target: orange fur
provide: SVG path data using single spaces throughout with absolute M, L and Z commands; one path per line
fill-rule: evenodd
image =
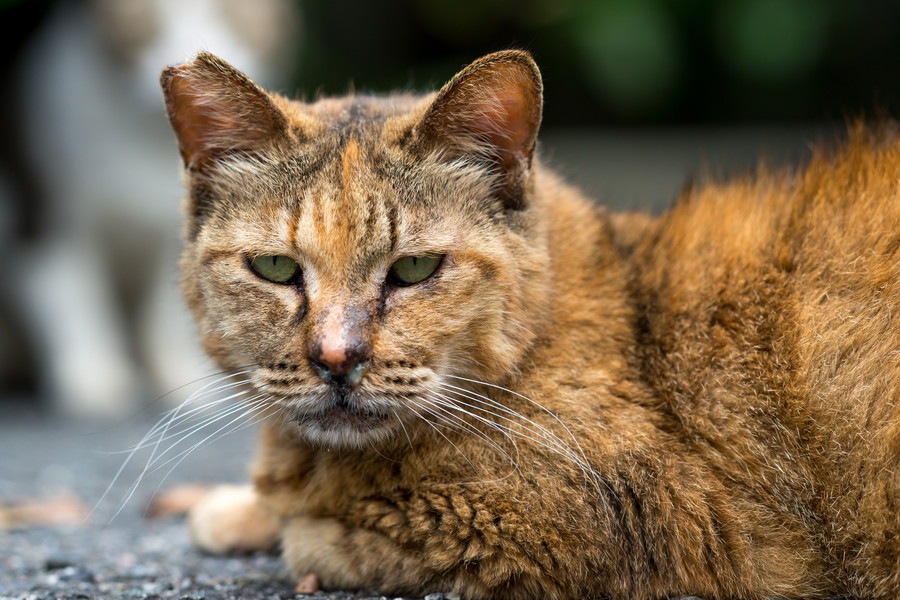
M 834 156 L 820 152 L 801 175 L 771 174 L 690 191 L 665 216 L 610 215 L 541 167 L 533 151 L 540 115 L 541 78 L 527 53 L 512 51 L 489 55 L 466 68 L 435 96 L 342 97 L 305 105 L 263 92 L 209 54 L 163 73 L 169 111 L 190 170 L 184 287 L 207 352 L 224 368 L 252 367 L 251 382 L 282 414 L 264 425 L 253 479 L 263 507 L 281 521 L 284 556 L 298 577 L 315 572 L 324 587 L 373 587 L 394 595 L 453 590 L 469 598 L 658 598 L 688 593 L 710 598 L 825 598 L 842 594 L 881 599 L 900 597 L 900 404 L 900 142 L 893 126 L 854 130 L 849 144 Z M 368 369 L 358 386 L 341 396 L 309 365 L 324 339 L 334 353 L 357 351 Z M 286 287 L 263 280 L 246 267 L 248 258 L 262 255 L 288 255 L 303 268 L 303 281 Z M 405 256 L 444 255 L 435 275 L 407 287 L 390 284 L 390 266 Z M 250 137 L 237 140 L 241 119 L 247 119 Z M 227 135 L 210 129 L 210 123 L 226 124 Z

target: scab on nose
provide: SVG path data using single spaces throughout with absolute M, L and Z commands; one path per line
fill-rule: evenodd
M 320 319 L 316 330 L 310 339 L 309 354 L 310 363 L 319 376 L 326 382 L 343 386 L 355 386 L 359 384 L 369 364 L 370 348 L 365 338 L 365 329 L 366 317 L 358 310 L 349 309 L 340 304 L 328 308 Z

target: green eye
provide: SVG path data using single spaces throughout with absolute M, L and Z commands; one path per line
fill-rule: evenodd
M 430 277 L 436 270 L 440 264 L 443 257 L 439 255 L 427 255 L 416 257 L 406 257 L 401 259 L 394 263 L 389 272 L 389 276 L 393 282 L 399 285 L 410 285 L 418 283 Z
M 285 284 L 294 283 L 299 280 L 300 272 L 300 268 L 297 262 L 285 256 L 269 255 L 258 256 L 251 261 L 250 265 L 252 270 L 260 277 L 274 283 Z

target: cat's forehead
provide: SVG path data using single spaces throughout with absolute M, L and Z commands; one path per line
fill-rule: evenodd
M 383 271 L 401 254 L 419 254 L 432 250 L 432 244 L 441 242 L 444 227 L 433 211 L 425 207 L 421 196 L 411 196 L 411 189 L 420 190 L 421 186 L 412 186 L 398 174 L 403 170 L 403 164 L 391 164 L 394 159 L 370 138 L 355 131 L 340 131 L 341 135 L 309 145 L 287 160 L 262 171 L 249 172 L 232 184 L 236 203 L 222 215 L 230 221 L 228 238 L 256 254 L 285 254 L 302 260 L 306 268 L 318 274 L 317 280 L 325 285 L 365 280 L 374 272 Z
M 454 229 L 446 220 L 457 216 L 450 203 L 441 202 L 434 192 L 425 192 L 421 178 L 415 174 L 403 174 L 404 166 L 396 157 L 385 156 L 382 149 L 366 140 L 351 134 L 335 153 L 332 160 L 305 189 L 296 189 L 299 200 L 287 214 L 295 228 L 294 243 L 299 251 L 318 258 L 329 271 L 355 270 L 359 267 L 369 268 L 380 260 L 394 260 L 398 255 L 419 254 L 433 251 L 450 243 L 445 231 Z
M 396 170 L 390 168 L 389 156 L 420 117 L 430 97 L 410 94 L 397 94 L 384 96 L 352 96 L 336 98 L 323 98 L 311 103 L 288 101 L 286 113 L 297 134 L 294 144 L 279 150 L 274 162 L 290 169 L 287 183 L 316 184 L 327 187 L 333 184 L 345 187 L 352 181 L 396 177 Z M 282 178 L 285 172 L 283 167 L 278 174 Z
M 322 262 L 322 266 L 333 272 L 343 267 L 348 268 L 369 254 L 385 254 L 397 245 L 397 198 L 392 185 L 372 167 L 371 151 L 356 135 L 350 134 L 335 152 L 332 161 L 306 189 L 296 189 L 299 200 L 287 216 L 295 230 L 294 243 L 299 251 Z
M 318 135 L 335 135 L 345 140 L 352 135 L 368 137 L 379 133 L 386 121 L 395 118 L 421 114 L 433 95 L 422 95 L 401 93 L 386 95 L 354 95 L 330 98 L 322 98 L 310 103 L 293 103 L 294 114 L 300 116 L 300 121 L 308 125 L 314 122 Z

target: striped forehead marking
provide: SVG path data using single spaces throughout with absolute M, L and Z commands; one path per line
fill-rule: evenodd
M 360 161 L 360 151 L 359 144 L 356 138 L 352 136 L 346 144 L 342 156 L 342 179 L 341 183 L 342 189 L 342 193 L 346 194 L 350 186 L 355 174 L 358 169 Z

